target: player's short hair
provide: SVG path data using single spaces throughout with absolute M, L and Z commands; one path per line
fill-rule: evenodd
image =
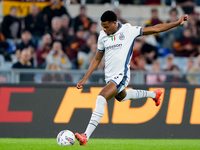
M 107 22 L 105 21 L 112 22 L 117 21 L 117 16 L 116 15 L 113 11 L 109 10 L 107 11 L 106 11 L 102 14 L 101 19 L 102 22 Z

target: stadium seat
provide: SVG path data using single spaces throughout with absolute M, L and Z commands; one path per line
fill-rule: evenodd
M 0 69 L 4 69 L 5 67 L 5 60 L 4 56 L 0 54 Z
M 187 65 L 187 59 L 189 58 L 185 57 L 174 57 L 174 64 L 177 65 L 181 72 L 182 70 L 183 72 L 186 71 Z
M 11 59 L 13 64 L 17 62 L 18 60 L 17 56 L 15 54 L 11 54 Z
M 146 64 L 145 66 L 145 70 L 149 71 L 152 70 L 152 64 Z
M 163 69 L 165 69 L 166 68 L 165 57 L 158 57 L 157 60 L 158 60 L 160 64 L 160 68 Z

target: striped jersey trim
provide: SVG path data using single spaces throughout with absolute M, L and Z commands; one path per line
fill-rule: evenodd
M 106 50 L 102 50 L 98 49 L 99 52 L 104 52 Z

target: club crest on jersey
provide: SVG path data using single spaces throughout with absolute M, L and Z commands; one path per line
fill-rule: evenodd
M 119 38 L 120 40 L 124 40 L 125 38 L 126 37 L 122 34 L 124 33 L 120 33 Z

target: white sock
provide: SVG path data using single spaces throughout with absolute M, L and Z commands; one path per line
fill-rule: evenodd
M 96 105 L 95 109 L 92 114 L 91 118 L 87 127 L 85 133 L 87 137 L 87 141 L 89 139 L 93 131 L 94 131 L 102 117 L 103 117 L 104 113 L 104 110 L 105 106 L 107 103 L 106 99 L 103 96 L 99 95 L 98 96 L 96 101 Z
M 143 98 L 147 97 L 154 98 L 156 97 L 156 93 L 152 91 L 138 90 L 129 89 L 125 91 L 127 92 L 127 93 L 126 97 L 122 100 L 121 101 L 121 102 L 127 100 L 131 100 L 136 99 Z

